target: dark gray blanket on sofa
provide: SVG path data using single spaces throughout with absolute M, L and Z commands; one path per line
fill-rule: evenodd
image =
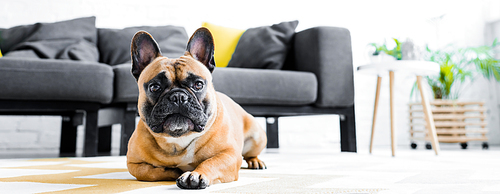
M 53 23 L 38 23 L 31 25 L 13 27 L 2 32 L 2 44 L 1 42 L 2 51 L 7 52 L 4 56 L 9 57 L 39 58 L 50 59 L 65 59 L 87 61 L 93 61 L 97 62 L 99 59 L 99 53 L 96 46 L 97 38 L 97 31 L 95 25 L 95 17 L 89 17 Z M 10 44 L 11 41 L 16 43 Z

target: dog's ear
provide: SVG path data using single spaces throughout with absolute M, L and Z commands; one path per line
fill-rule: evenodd
M 187 45 L 186 51 L 190 53 L 192 57 L 204 64 L 212 73 L 215 67 L 214 50 L 214 43 L 212 35 L 208 29 L 204 27 L 201 28 L 197 29 L 191 37 Z
M 153 60 L 161 55 L 160 49 L 158 45 L 154 39 L 148 32 L 144 31 L 138 31 L 134 36 L 132 40 L 131 47 L 132 69 L 131 71 L 134 77 L 138 80 L 139 76 L 146 66 L 150 64 Z

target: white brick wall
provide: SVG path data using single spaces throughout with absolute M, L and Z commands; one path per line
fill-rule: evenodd
M 0 150 L 13 149 L 58 149 L 60 136 L 61 118 L 56 116 L 2 116 L 0 119 Z
M 477 45 L 484 44 L 483 31 L 484 22 L 500 18 L 491 5 L 499 5 L 491 1 L 461 1 L 451 4 L 447 1 L 408 1 L 404 3 L 393 1 L 325 1 L 317 0 L 299 1 L 281 0 L 275 1 L 261 0 L 243 1 L 221 0 L 210 1 L 202 0 L 180 1 L 157 0 L 153 1 L 119 0 L 79 0 L 75 1 L 59 0 L 0 0 L 0 27 L 4 28 L 38 22 L 52 22 L 93 15 L 97 17 L 97 27 L 116 28 L 144 25 L 175 25 L 184 26 L 189 34 L 199 27 L 204 20 L 220 25 L 243 29 L 290 20 L 299 20 L 297 31 L 316 26 L 333 26 L 346 27 L 351 31 L 354 67 L 367 63 L 366 45 L 371 42 L 377 42 L 394 37 L 402 39 L 409 37 L 419 43 L 428 43 L 432 46 L 445 45 L 449 43 L 457 43 L 463 45 Z M 60 130 L 60 117 L 48 117 L 0 116 L 0 149 L 58 149 Z M 334 116 L 320 117 L 305 117 L 298 119 L 283 119 L 280 130 L 282 144 L 298 145 L 327 146 L 334 142 L 338 142 L 338 127 L 331 133 L 332 125 L 338 125 L 338 118 Z M 355 75 L 358 148 L 367 148 L 369 141 L 376 76 Z M 407 109 L 410 89 L 415 79 L 396 74 L 397 82 L 396 103 L 398 107 L 397 111 L 398 143 L 402 145 L 409 144 Z M 386 78 L 383 82 L 375 145 L 389 145 L 388 83 Z M 472 92 L 466 98 L 490 102 L 491 113 L 490 118 L 498 118 L 497 99 L 489 99 L 484 95 L 476 95 Z M 447 14 L 440 31 L 436 31 L 435 26 L 428 22 L 431 17 Z M 500 133 L 496 132 L 491 138 L 490 144 L 500 144 Z M 315 140 L 302 141 L 305 136 Z M 488 86 L 478 86 L 484 90 L 489 90 Z M 441 39 L 437 40 L 437 33 Z M 118 127 L 113 127 L 116 132 Z M 491 130 L 499 130 L 497 127 Z

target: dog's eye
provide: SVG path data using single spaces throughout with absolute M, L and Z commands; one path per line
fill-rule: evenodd
M 204 85 L 204 83 L 200 81 L 196 81 L 194 85 L 193 84 L 193 89 L 197 90 L 198 91 L 202 89 L 203 89 Z
M 158 84 L 151 84 L 149 87 L 150 92 L 155 93 L 160 91 L 161 90 L 161 86 Z

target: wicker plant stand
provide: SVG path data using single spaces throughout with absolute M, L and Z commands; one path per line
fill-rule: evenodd
M 444 143 L 460 143 L 462 149 L 466 149 L 469 141 L 483 141 L 482 146 L 483 149 L 488 149 L 488 146 L 486 133 L 488 132 L 485 111 L 484 102 L 461 102 L 453 100 L 435 100 L 430 102 L 432 109 L 438 141 Z M 409 103 L 409 110 L 411 147 L 414 149 L 418 146 L 414 141 L 426 141 L 426 149 L 431 149 L 430 139 L 427 134 L 426 124 L 421 103 L 417 102 L 415 103 Z

